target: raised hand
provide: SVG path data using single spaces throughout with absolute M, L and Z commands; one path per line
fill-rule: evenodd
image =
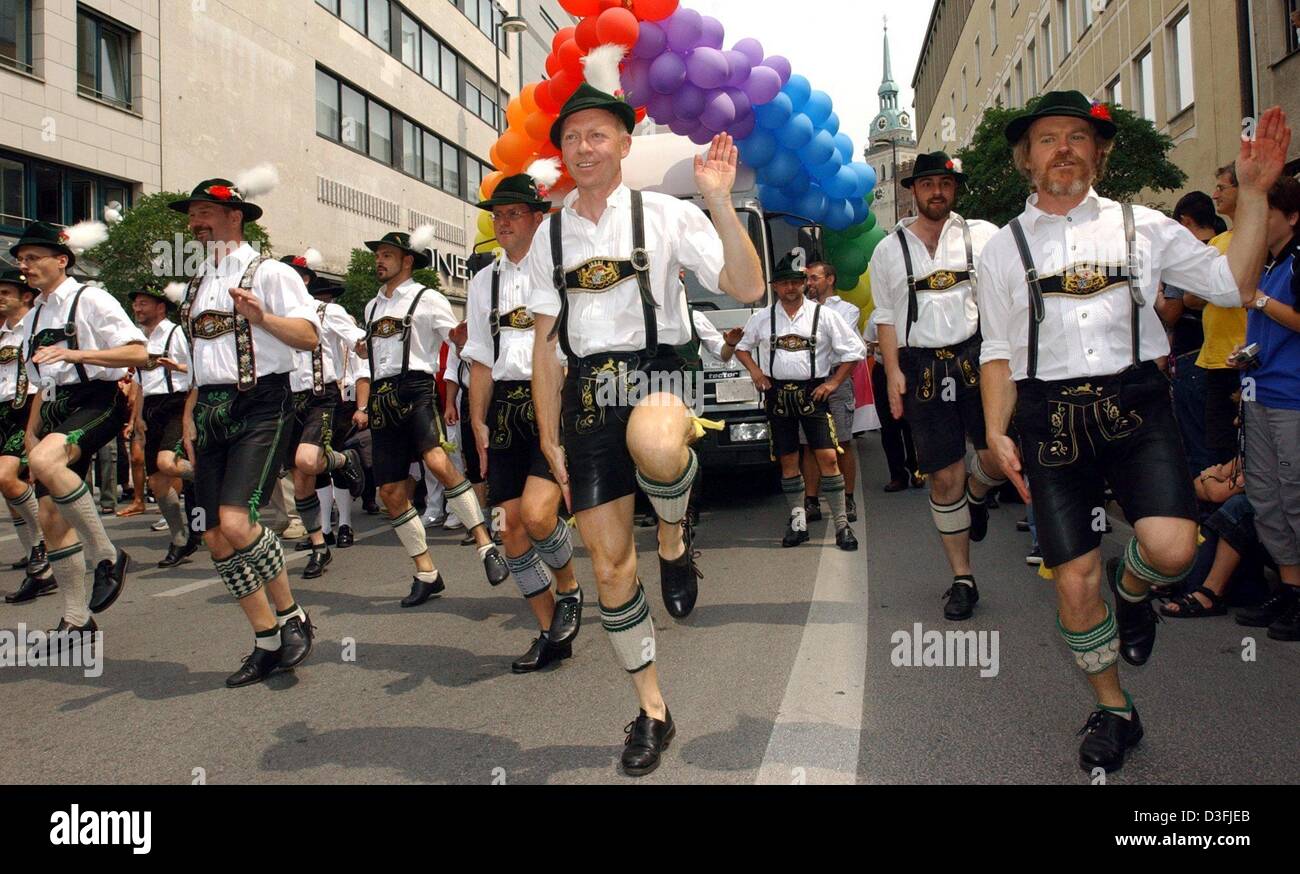
M 1292 132 L 1280 107 L 1275 106 L 1266 110 L 1258 120 L 1253 139 L 1243 137 L 1240 152 L 1235 166 L 1240 188 L 1266 194 L 1282 174 L 1291 142 Z
M 730 197 L 735 181 L 738 163 L 738 151 L 731 136 L 724 133 L 715 136 L 706 155 L 697 155 L 694 164 L 694 171 L 698 190 L 704 198 L 717 197 Z
M 240 315 L 247 319 L 251 325 L 260 325 L 264 321 L 265 313 L 261 302 L 252 292 L 237 288 L 232 288 L 229 292 L 233 300 L 235 311 Z

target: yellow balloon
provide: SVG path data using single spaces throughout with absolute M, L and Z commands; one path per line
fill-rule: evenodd
M 485 211 L 481 211 L 478 218 L 477 227 L 478 233 L 484 238 L 495 238 L 495 232 L 491 214 Z
M 872 296 L 869 273 L 863 273 L 857 286 L 849 292 L 840 292 L 838 296 L 857 307 L 861 310 L 860 317 L 859 331 L 864 329 L 874 307 Z

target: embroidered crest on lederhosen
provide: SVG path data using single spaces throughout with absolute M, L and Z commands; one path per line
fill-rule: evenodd
M 634 277 L 636 272 L 630 260 L 621 260 L 596 258 L 588 261 L 566 274 L 568 291 L 575 293 L 602 293 L 611 289 L 621 283 Z
M 919 282 L 918 284 L 924 284 L 927 289 L 934 291 L 941 291 L 950 288 L 956 284 L 958 280 L 957 275 L 951 271 L 943 270 L 935 272 Z
M 398 318 L 386 316 L 373 323 L 371 334 L 372 338 L 387 338 L 399 335 L 403 332 L 403 321 Z
M 193 337 L 205 340 L 214 340 L 226 334 L 236 332 L 236 316 L 231 312 L 207 310 L 192 318 L 191 323 L 191 332 Z
M 799 352 L 808 351 L 812 346 L 808 338 L 799 335 L 791 334 L 787 334 L 778 338 L 776 344 L 776 348 L 790 352 Z
M 516 330 L 530 330 L 534 328 L 535 321 L 532 315 L 529 314 L 526 307 L 521 306 L 505 314 L 500 317 L 500 327 Z

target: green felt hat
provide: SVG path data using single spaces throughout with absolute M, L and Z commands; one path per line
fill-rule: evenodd
M 29 224 L 18 241 L 9 251 L 12 257 L 17 257 L 19 249 L 25 246 L 37 246 L 52 250 L 69 258 L 67 268 L 70 272 L 76 260 L 76 255 L 68 245 L 67 236 L 64 230 L 50 223 L 37 221 Z
M 190 197 L 185 199 L 174 201 L 168 204 L 169 209 L 186 214 L 192 203 L 211 203 L 240 210 L 245 223 L 256 221 L 264 213 L 259 206 L 245 201 L 242 195 L 232 182 L 225 179 L 216 178 L 207 180 L 195 187 Z
M 317 277 L 312 282 L 308 284 L 308 290 L 311 295 L 316 296 L 326 295 L 332 297 L 337 297 L 343 294 L 345 289 L 340 283 L 326 278 Z
M 910 175 L 900 180 L 902 186 L 910 189 L 916 179 L 933 176 L 952 176 L 959 184 L 965 182 L 967 176 L 959 170 L 959 165 L 943 151 L 937 151 L 932 153 L 917 155 Z
M 491 198 L 478 202 L 477 207 L 483 210 L 490 210 L 497 206 L 504 206 L 522 204 L 540 211 L 549 211 L 551 204 L 541 194 L 536 181 L 529 174 L 521 173 L 503 179 L 497 186 Z
M 550 129 L 550 140 L 557 149 L 561 147 L 564 124 L 569 117 L 579 112 L 592 109 L 600 109 L 610 112 L 620 120 L 630 134 L 636 126 L 636 110 L 624 99 L 599 90 L 584 81 L 564 105 L 557 119 Z
M 369 241 L 364 244 L 373 252 L 376 252 L 381 245 L 388 245 L 414 257 L 414 269 L 422 269 L 428 267 L 431 262 L 431 258 L 427 251 L 422 251 L 412 248 L 410 234 L 399 232 L 390 232 L 379 241 Z
M 771 279 L 773 283 L 781 281 L 792 280 L 805 281 L 807 277 L 803 270 L 795 268 L 794 264 L 796 252 L 790 252 L 777 263 Z
M 4 269 L 0 274 L 0 284 L 7 285 L 12 285 L 18 287 L 21 292 L 29 292 L 36 296 L 40 292 L 28 284 L 26 275 L 20 270 L 16 269 Z
M 169 308 L 175 306 L 175 303 L 168 297 L 163 289 L 151 287 L 145 287 L 131 291 L 127 295 L 128 299 L 132 301 L 139 296 L 144 296 L 165 303 Z
M 1090 121 L 1101 136 L 1107 140 L 1115 138 L 1117 129 L 1111 118 L 1109 108 L 1104 104 L 1090 102 L 1080 91 L 1052 91 L 1042 96 L 1033 106 L 1009 122 L 1005 130 L 1005 135 L 1009 143 L 1014 145 L 1020 141 L 1035 121 L 1042 118 L 1060 116 L 1080 118 Z

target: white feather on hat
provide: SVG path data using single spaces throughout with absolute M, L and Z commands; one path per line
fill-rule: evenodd
M 304 257 L 307 267 L 315 271 L 321 269 L 324 265 L 323 257 L 319 251 L 313 248 L 308 248 L 304 254 Z
M 585 68 L 583 77 L 588 84 L 605 93 L 617 96 L 621 95 L 622 89 L 619 67 L 626 53 L 626 47 L 616 43 L 599 46 L 588 53 L 582 60 Z
M 435 230 L 433 225 L 421 225 L 414 230 L 410 237 L 410 245 L 411 249 L 422 253 L 432 249 L 435 241 Z
M 274 166 L 268 163 L 257 166 L 249 170 L 244 171 L 236 177 L 235 186 L 242 198 L 247 202 L 273 191 L 280 183 L 278 172 Z
M 84 221 L 67 228 L 60 235 L 63 242 L 77 255 L 97 246 L 104 242 L 108 239 L 108 228 L 104 223 L 96 221 Z
M 164 294 L 169 301 L 178 306 L 183 303 L 188 287 L 186 283 L 177 282 L 167 283 L 164 289 Z
M 532 178 L 539 188 L 539 192 L 543 198 L 548 197 L 550 191 L 560 179 L 562 174 L 561 163 L 558 158 L 550 157 L 539 159 L 531 163 L 525 170 L 525 174 Z
M 106 224 L 111 225 L 115 225 L 121 222 L 123 218 L 122 213 L 116 209 L 106 207 L 104 211 L 104 219 Z

